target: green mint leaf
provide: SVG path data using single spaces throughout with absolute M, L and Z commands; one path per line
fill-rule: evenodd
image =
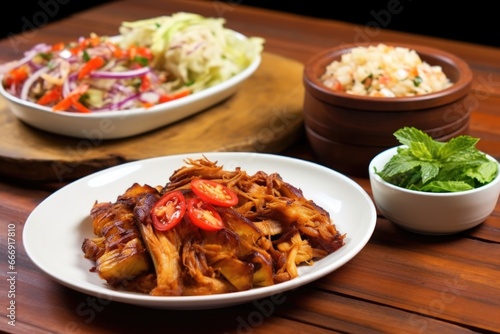
M 427 182 L 428 182 L 433 179 L 439 174 L 440 168 L 440 164 L 437 162 L 421 162 L 421 182 L 425 184 Z
M 440 147 L 439 151 L 439 155 L 440 159 L 459 159 L 464 153 L 468 152 L 468 154 L 477 154 L 475 146 L 479 140 L 478 138 L 474 138 L 469 136 L 463 136 L 463 135 L 451 139 L 446 143 Z
M 476 180 L 481 184 L 486 184 L 492 181 L 495 177 L 498 171 L 498 165 L 489 160 L 479 165 L 476 169 L 471 169 L 467 170 L 467 176 L 468 176 Z
M 431 160 L 436 157 L 443 143 L 435 141 L 431 136 L 420 130 L 413 127 L 405 127 L 396 131 L 394 135 L 398 140 L 401 144 L 409 146 L 412 154 L 419 158 L 427 160 Z
M 391 158 L 381 171 L 375 172 L 386 181 L 400 187 L 421 191 L 442 192 L 463 191 L 479 187 L 492 181 L 499 172 L 498 162 L 489 160 L 485 154 L 476 148 L 479 139 L 470 136 L 462 135 L 451 139 L 447 142 L 439 142 L 424 132 L 413 127 L 405 127 L 396 131 L 394 135 L 403 146 L 398 148 L 397 154 Z
M 411 156 L 407 154 L 407 150 L 403 149 L 399 149 L 397 154 L 392 157 L 384 167 L 384 169 L 378 174 L 383 178 L 389 178 L 399 174 L 407 172 L 412 170 L 420 165 L 420 161 L 416 160 Z
M 461 181 L 433 181 L 423 186 L 418 190 L 422 191 L 433 192 L 452 192 L 470 190 L 474 188 L 474 187 L 465 182 Z
M 426 143 L 422 142 L 412 142 L 408 144 L 412 155 L 416 158 L 420 160 L 426 161 L 430 161 L 434 160 L 435 152 L 434 148 Z
M 393 134 L 396 138 L 401 144 L 410 146 L 412 144 L 410 143 L 419 142 L 423 143 L 432 142 L 432 138 L 427 134 L 423 132 L 422 131 L 412 127 L 405 127 L 398 130 Z

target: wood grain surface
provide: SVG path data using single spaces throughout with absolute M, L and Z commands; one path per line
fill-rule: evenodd
M 0 129 L 3 139 L 0 149 L 0 174 L 17 179 L 39 181 L 66 181 L 77 178 L 98 170 L 125 162 L 166 155 L 195 152 L 224 151 L 241 151 L 273 153 L 281 151 L 297 140 L 301 130 L 303 121 L 302 110 L 303 88 L 301 84 L 303 65 L 296 61 L 264 51 L 261 65 L 257 70 L 240 88 L 236 93 L 224 101 L 200 113 L 165 127 L 140 135 L 124 139 L 102 140 L 97 133 L 87 138 L 73 138 L 45 132 L 34 128 L 18 120 L 10 111 L 5 100 L 0 98 Z M 241 127 L 234 124 L 245 124 Z

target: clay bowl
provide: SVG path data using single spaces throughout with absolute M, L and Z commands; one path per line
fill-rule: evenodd
M 468 133 L 470 114 L 476 104 L 470 94 L 472 78 L 472 73 L 467 63 L 458 57 L 443 50 L 420 45 L 382 43 L 387 45 L 400 46 L 416 51 L 422 60 L 433 66 L 439 66 L 453 84 L 449 87 L 437 92 L 414 96 L 396 97 L 375 97 L 356 95 L 330 89 L 322 83 L 321 78 L 328 64 L 341 58 L 344 53 L 349 53 L 354 47 L 375 45 L 380 43 L 362 43 L 343 45 L 324 50 L 311 58 L 304 67 L 303 82 L 305 87 L 304 108 L 304 120 L 307 137 L 319 162 L 340 172 L 350 175 L 368 177 L 367 168 L 372 158 L 380 152 L 399 144 L 393 134 L 397 130 L 406 126 L 418 128 L 437 140 L 444 141 L 458 135 Z

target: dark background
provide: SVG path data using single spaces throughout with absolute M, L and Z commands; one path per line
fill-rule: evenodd
M 0 13 L 0 21 L 1 33 L 0 38 L 4 38 L 10 35 L 30 30 L 44 25 L 50 22 L 60 19 L 77 12 L 108 2 L 107 0 L 15 0 L 9 2 L 11 8 L 7 9 L 4 2 L 3 10 Z
M 326 1 L 312 0 L 280 3 L 276 1 L 256 0 L 239 0 L 242 4 L 285 11 L 315 17 L 333 19 L 363 25 L 373 25 L 377 27 L 475 43 L 500 47 L 500 16 L 493 3 L 485 0 L 465 1 L 415 0 L 384 0 L 358 1 L 354 0 Z
M 500 47 L 500 38 L 499 15 L 493 6 L 494 2 L 488 3 L 484 0 L 460 2 L 454 1 L 407 0 L 361 1 L 348 0 L 336 1 L 314 0 L 281 2 L 269 0 L 206 0 L 210 1 L 227 1 L 233 3 L 284 11 L 314 17 L 334 19 L 364 25 L 373 25 L 377 27 L 445 38 L 493 46 Z M 51 21 L 57 20 L 77 12 L 109 1 L 110 0 L 16 0 L 17 8 L 2 11 L 0 15 L 1 37 L 6 37 L 10 34 L 22 32 L 30 28 L 37 27 L 35 23 L 46 23 L 44 19 Z

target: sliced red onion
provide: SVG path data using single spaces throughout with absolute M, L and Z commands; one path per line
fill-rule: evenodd
M 124 85 L 118 81 L 119 82 L 115 82 L 112 87 L 111 86 L 110 92 L 115 93 L 120 93 L 129 95 L 135 92 L 134 91 L 134 90 L 129 87 Z
M 121 100 L 113 103 L 112 104 L 108 104 L 101 108 L 93 110 L 94 111 L 119 110 L 120 110 L 124 108 L 124 106 L 128 104 L 133 102 L 133 101 L 138 99 L 140 95 L 141 94 L 137 93 L 132 95 L 128 96 Z
M 42 52 L 47 52 L 51 50 L 52 48 L 52 46 L 48 44 L 44 43 L 40 43 L 36 45 L 29 51 L 27 52 L 36 51 L 37 53 Z
M 7 87 L 5 88 L 7 92 L 8 92 L 12 95 L 15 96 L 19 96 L 18 91 L 18 89 L 19 85 L 15 83 L 14 83 L 9 87 Z
M 131 78 L 143 75 L 149 72 L 152 69 L 149 67 L 143 67 L 138 69 L 134 70 L 119 72 L 100 71 L 96 71 L 92 72 L 89 76 L 93 78 L 97 78 L 118 79 Z
M 133 101 L 138 99 L 140 95 L 141 94 L 135 94 L 121 101 L 116 104 L 116 108 L 117 110 L 121 109 L 126 105 Z
M 44 52 L 50 50 L 50 46 L 46 44 L 41 43 L 36 45 L 32 48 L 32 49 L 24 53 L 24 57 L 22 59 L 10 62 L 0 65 L 0 74 L 3 74 L 8 72 L 15 68 L 27 63 L 32 60 L 34 56 L 41 52 Z
M 76 73 L 73 73 L 68 76 L 67 80 L 64 81 L 63 86 L 62 93 L 63 97 L 65 97 L 69 95 L 69 94 L 73 89 L 72 84 L 75 82 L 77 75 Z
M 34 59 L 30 59 L 28 63 L 27 63 L 30 67 L 33 72 L 36 71 L 45 66 L 46 65 L 42 65 L 37 63 L 32 60 Z
M 24 100 L 28 101 L 28 94 L 31 87 L 36 80 L 39 79 L 42 74 L 47 72 L 49 71 L 49 67 L 43 67 L 37 71 L 32 74 L 24 83 L 20 94 L 20 98 Z

